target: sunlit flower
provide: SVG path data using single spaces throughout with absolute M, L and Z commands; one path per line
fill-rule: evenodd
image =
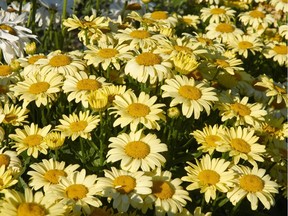
M 71 206 L 73 213 L 79 214 L 81 212 L 89 215 L 91 212 L 90 206 L 98 207 L 102 205 L 102 203 L 98 197 L 101 193 L 101 188 L 97 184 L 97 175 L 93 174 L 87 176 L 85 168 L 80 171 L 74 171 L 71 175 L 63 176 L 59 179 L 59 183 L 55 184 L 50 187 L 52 196 L 54 196 L 59 202 L 69 206 Z
M 288 2 L 284 0 L 272 0 L 268 2 L 270 3 L 268 4 L 270 4 L 275 7 L 275 10 L 278 11 L 284 11 L 282 12 L 287 13 L 288 11 Z
M 151 13 L 145 13 L 143 16 L 144 19 L 147 19 L 155 25 L 160 26 L 171 27 L 175 27 L 178 21 L 176 17 L 169 15 L 170 14 L 166 11 L 154 11 Z
M 136 208 L 143 203 L 143 199 L 142 199 L 141 195 L 151 194 L 151 190 L 152 184 L 151 177 L 146 175 L 142 171 L 132 172 L 122 170 L 118 170 L 114 167 L 111 167 L 111 171 L 109 170 L 104 170 L 105 176 L 98 178 L 98 185 L 102 192 L 103 196 L 113 200 L 113 208 L 115 208 L 121 212 L 127 212 L 130 205 Z
M 87 61 L 88 66 L 89 65 L 93 64 L 93 66 L 97 68 L 100 64 L 105 71 L 109 66 L 113 66 L 114 68 L 118 70 L 120 69 L 120 65 L 124 62 L 126 62 L 132 58 L 133 56 L 132 52 L 129 52 L 130 48 L 127 44 L 122 44 L 118 43 L 114 44 L 104 43 L 100 43 L 97 45 L 88 45 L 88 50 L 85 50 L 85 54 L 84 59 L 88 60 Z
M 256 161 L 263 162 L 264 160 L 262 156 L 266 152 L 265 145 L 262 145 L 258 143 L 259 137 L 255 135 L 255 133 L 254 129 L 250 128 L 243 128 L 240 126 L 236 127 L 232 127 L 225 132 L 227 133 L 223 136 L 226 144 L 225 144 L 229 152 L 229 156 L 233 158 L 233 160 L 234 164 L 238 164 L 241 158 L 242 160 L 250 162 L 253 166 L 258 165 Z
M 234 185 L 233 182 L 235 175 L 233 171 L 228 170 L 230 163 L 224 159 L 216 158 L 211 158 L 207 153 L 200 160 L 195 159 L 196 164 L 190 163 L 192 162 L 187 162 L 189 166 L 186 166 L 185 169 L 187 172 L 187 176 L 180 178 L 184 181 L 191 182 L 191 184 L 187 186 L 186 190 L 191 190 L 200 189 L 200 193 L 204 193 L 206 203 L 209 203 L 210 199 L 215 200 L 216 198 L 216 191 L 219 191 L 223 193 L 227 193 L 232 186 Z
M 111 142 L 108 146 L 110 149 L 107 154 L 107 162 L 112 162 L 121 161 L 120 165 L 122 169 L 132 172 L 138 171 L 140 169 L 143 171 L 147 172 L 156 168 L 154 167 L 161 167 L 166 161 L 165 157 L 159 153 L 169 150 L 167 149 L 167 144 L 161 143 L 160 139 L 157 138 L 155 134 L 150 133 L 146 135 L 141 130 L 134 132 L 130 132 L 129 134 L 123 133 L 120 134 L 116 137 L 110 137 L 109 140 Z
M 260 25 L 264 28 L 268 27 L 270 24 L 274 22 L 274 19 L 272 15 L 271 14 L 267 14 L 263 8 L 258 8 L 253 10 L 240 13 L 239 16 L 239 20 L 246 26 L 248 25 L 255 29 L 257 29 L 259 26 Z
M 286 24 L 279 26 L 278 30 L 280 35 L 287 40 L 288 40 L 288 25 Z
M 69 116 L 68 116 L 64 114 L 62 116 L 63 119 L 59 119 L 59 120 L 61 124 L 56 126 L 56 130 L 61 132 L 66 136 L 72 139 L 72 141 L 73 141 L 79 137 L 81 137 L 85 139 L 91 139 L 91 131 L 97 127 L 100 121 L 99 116 L 92 115 L 91 116 L 90 111 L 83 111 L 85 112 L 80 111 L 78 115 L 75 113 L 69 114 Z
M 265 175 L 266 170 L 259 168 L 255 165 L 252 169 L 245 166 L 241 165 L 239 166 L 233 166 L 233 170 L 238 173 L 239 177 L 235 179 L 236 186 L 233 190 L 228 192 L 227 195 L 228 198 L 233 205 L 235 205 L 241 200 L 246 197 L 251 204 L 251 209 L 255 211 L 258 207 L 258 199 L 263 204 L 266 209 L 268 209 L 275 204 L 274 194 L 278 192 L 278 185 L 275 181 L 269 180 L 272 178 L 267 174 Z
M 266 75 L 262 75 L 264 76 L 261 76 L 259 81 L 256 83 L 255 84 L 256 86 L 263 87 L 265 88 L 266 96 L 270 98 L 270 104 L 274 99 L 277 104 L 278 104 L 282 103 L 284 100 L 284 103 L 287 107 L 288 103 L 288 98 L 287 87 L 283 84 L 275 82 L 274 80 Z
M 4 104 L 14 102 L 12 103 L 16 103 L 16 97 L 13 91 L 10 90 L 12 84 L 11 83 L 11 79 L 9 78 L 0 78 L 0 101 Z M 1 69 L 1 64 L 0 66 L 0 71 Z
M 87 98 L 89 105 L 89 106 L 92 110 L 97 112 L 98 111 L 102 111 L 108 108 L 109 98 L 109 96 L 104 92 L 99 90 L 95 90 L 95 91 L 90 92 Z
M 52 199 L 50 195 L 44 195 L 40 191 L 33 194 L 32 190 L 27 187 L 24 190 L 24 194 L 15 190 L 5 190 L 3 200 L 0 207 L 0 215 L 5 216 L 32 215 L 57 216 L 64 216 L 66 212 L 63 203 L 56 202 Z
M 140 93 L 138 97 L 132 91 L 128 91 L 121 95 L 116 95 L 113 105 L 110 109 L 113 110 L 110 114 L 115 114 L 116 117 L 119 117 L 114 121 L 113 126 L 115 127 L 119 125 L 123 128 L 124 127 L 130 124 L 130 128 L 132 131 L 136 131 L 138 125 L 141 124 L 145 127 L 149 129 L 155 129 L 160 130 L 160 126 L 157 121 L 162 120 L 166 120 L 161 107 L 166 106 L 163 104 L 155 103 L 157 100 L 157 96 L 153 96 L 151 97 L 147 94 L 143 92 Z
M 192 201 L 189 195 L 188 191 L 184 190 L 182 186 L 182 180 L 178 178 L 172 178 L 172 173 L 168 171 L 161 171 L 161 169 L 156 169 L 154 173 L 151 173 L 153 185 L 152 186 L 152 193 L 145 198 L 145 202 L 148 203 L 150 202 L 152 206 L 154 206 L 156 216 L 162 216 L 166 215 L 166 213 L 170 216 L 177 214 L 182 212 L 188 201 Z
M 24 129 L 16 128 L 15 130 L 16 134 L 9 134 L 9 139 L 10 137 L 13 141 L 9 144 L 13 145 L 12 148 L 16 148 L 17 153 L 18 155 L 23 152 L 27 150 L 27 155 L 29 156 L 33 156 L 34 158 L 38 158 L 38 156 L 39 152 L 43 154 L 47 154 L 47 151 L 48 147 L 45 141 L 45 137 L 51 129 L 51 125 L 48 125 L 42 128 L 39 128 L 37 124 L 32 123 L 29 127 L 29 125 L 24 125 Z
M 208 116 L 213 102 L 218 100 L 215 90 L 213 87 L 209 87 L 206 83 L 202 82 L 195 81 L 194 78 L 190 78 L 183 76 L 176 75 L 175 78 L 165 80 L 166 84 L 161 86 L 161 89 L 164 90 L 162 97 L 171 97 L 173 98 L 170 103 L 170 107 L 176 106 L 178 104 L 182 104 L 182 114 L 188 118 L 190 118 L 194 112 L 194 118 L 197 119 L 200 117 L 200 113 L 205 109 Z
M 18 81 L 15 85 L 11 87 L 11 92 L 12 90 L 17 98 L 18 96 L 20 100 L 23 100 L 23 106 L 26 107 L 30 102 L 35 101 L 36 106 L 39 107 L 42 105 L 46 106 L 48 104 L 49 106 L 51 102 L 55 101 L 57 97 L 57 93 L 61 91 L 60 87 L 62 86 L 62 81 L 63 77 L 55 72 L 51 72 L 47 74 L 38 73 L 37 75 L 33 76 L 29 76 L 25 77 L 23 81 Z
M 278 62 L 281 67 L 283 65 L 287 67 L 288 65 L 288 57 L 287 59 L 288 49 L 287 44 L 284 42 L 271 42 L 266 45 L 266 46 L 263 53 L 266 58 L 271 58 L 274 60 L 272 61 Z
M 64 161 L 58 162 L 52 158 L 48 160 L 44 159 L 41 161 L 43 162 L 31 164 L 30 166 L 31 170 L 26 173 L 30 176 L 29 182 L 29 186 L 33 188 L 34 190 L 38 190 L 43 187 L 44 192 L 47 193 L 49 190 L 51 185 L 58 184 L 61 177 L 63 176 L 65 177 L 73 174 L 73 173 L 81 166 L 77 164 L 73 165 L 71 164 L 67 165 L 66 166 Z
M 142 52 L 144 53 L 139 53 L 133 58 L 126 63 L 124 70 L 126 75 L 130 75 L 133 78 L 142 83 L 147 83 L 147 79 L 150 84 L 154 84 L 158 79 L 158 81 L 162 81 L 163 79 L 170 78 L 171 76 L 171 70 L 172 66 L 171 62 L 165 59 L 163 55 L 158 54 L 151 52 Z
M 158 44 L 160 40 L 164 40 L 165 38 L 163 35 L 159 34 L 146 30 L 143 28 L 136 28 L 138 29 L 132 28 L 127 28 L 123 30 L 118 30 L 118 34 L 115 34 L 115 38 L 119 40 L 119 43 L 125 42 L 129 44 L 131 50 L 132 49 L 143 49 L 147 51 L 149 50 L 153 50 Z
M 72 75 L 72 76 L 80 71 L 86 70 L 85 69 L 86 65 L 84 61 L 75 55 L 74 55 L 70 53 L 64 53 L 59 50 L 55 50 L 57 51 L 50 52 L 47 56 L 47 58 L 41 58 L 34 64 L 39 64 L 39 65 L 41 69 L 41 73 L 45 73 L 58 72 L 56 73 L 61 74 L 64 76 L 68 75 Z
M 212 23 L 207 26 L 206 29 L 207 33 L 206 34 L 208 38 L 213 39 L 219 39 L 221 42 L 226 43 L 231 40 L 232 40 L 238 35 L 242 35 L 243 33 L 243 31 L 235 26 L 235 25 L 231 23 L 222 22 L 217 24 L 216 23 Z
M 27 17 L 27 13 L 23 13 L 20 15 L 16 16 L 12 13 L 5 11 L 1 10 L 0 13 L 0 49 L 6 63 L 10 63 L 12 59 L 19 57 L 23 57 L 24 55 L 24 48 L 26 44 L 30 42 L 30 39 L 35 39 L 38 37 L 35 35 L 33 35 L 31 30 L 25 27 L 25 21 Z
M 196 69 L 200 63 L 197 60 L 194 54 L 191 54 L 184 51 L 180 51 L 175 57 L 174 55 L 173 61 L 175 68 L 175 70 L 181 74 L 182 75 L 188 75 Z
M 219 114 L 221 117 L 222 122 L 224 122 L 230 119 L 232 119 L 236 126 L 241 125 L 245 125 L 258 126 L 259 124 L 260 123 L 264 121 L 264 116 L 268 113 L 265 109 L 263 104 L 259 103 L 248 103 L 249 98 L 245 96 L 241 99 L 237 96 L 231 97 L 230 98 L 224 95 L 220 97 L 220 102 L 216 105 L 217 109 L 221 112 Z
M 45 137 L 46 138 L 44 138 L 48 147 L 53 150 L 56 150 L 62 146 L 63 146 L 63 145 L 65 141 L 65 135 L 62 133 L 57 132 L 55 131 L 51 131 L 53 132 L 49 132 Z
M 64 20 L 63 25 L 68 28 L 68 31 L 71 31 L 77 29 L 79 30 L 78 36 L 79 40 L 83 42 L 85 44 L 83 45 L 88 45 L 90 43 L 90 39 L 92 35 L 97 38 L 99 39 L 103 34 L 104 33 L 100 30 L 103 29 L 108 29 L 108 21 L 105 17 L 101 16 L 100 17 L 96 17 L 96 15 L 86 16 L 82 19 L 79 19 L 76 15 L 72 14 L 72 18 L 68 18 Z
M 6 189 L 9 188 L 16 184 L 17 184 L 18 180 L 12 175 L 15 174 L 12 169 L 9 168 L 8 170 L 5 166 L 6 165 L 1 165 L 0 170 L 0 178 L 1 182 L 0 189 L 1 193 L 3 193 L 5 188 Z
M 225 22 L 229 22 L 234 19 L 236 11 L 228 7 L 215 5 L 212 5 L 208 8 L 203 8 L 200 10 L 201 14 L 200 17 L 203 21 L 204 22 L 209 19 L 209 23 L 216 23 Z
M 105 82 L 105 78 L 103 77 L 97 77 L 94 75 L 89 75 L 85 72 L 83 71 L 78 72 L 80 73 L 76 73 L 72 76 L 66 76 L 66 80 L 64 81 L 62 89 L 63 89 L 64 93 L 69 93 L 67 99 L 70 102 L 74 100 L 75 100 L 76 103 L 82 103 L 83 107 L 88 108 L 88 96 L 91 92 L 99 89 L 109 84 Z
M 0 167 L 4 166 L 6 169 L 6 170 L 10 169 L 11 170 L 13 175 L 17 175 L 20 171 L 22 167 L 22 163 L 20 159 L 18 158 L 17 153 L 16 151 L 10 150 L 7 149 L 6 146 L 5 146 L 0 149 Z
M 260 52 L 262 49 L 263 44 L 262 43 L 259 38 L 253 35 L 238 35 L 233 39 L 235 40 L 228 41 L 229 47 L 233 50 L 231 51 L 236 52 L 240 55 L 242 55 L 246 58 L 248 57 L 248 53 L 250 53 L 251 52 L 254 56 L 256 52 Z
M 190 134 L 194 136 L 194 137 L 199 145 L 201 145 L 196 149 L 203 152 L 207 152 L 211 155 L 215 150 L 220 152 L 227 151 L 225 148 L 223 149 L 224 140 L 223 136 L 225 133 L 225 128 L 223 125 L 219 125 L 219 127 L 216 123 L 213 127 L 210 125 L 205 125 L 205 127 L 201 130 L 195 130 Z
M 43 58 L 45 59 L 48 57 L 43 54 L 33 54 L 35 55 L 31 55 L 24 57 L 18 59 L 18 60 L 20 63 L 21 67 L 23 67 L 23 71 L 21 72 L 21 76 L 25 77 L 26 76 L 33 75 L 37 71 L 39 71 L 40 67 L 40 65 L 36 63 L 38 60 Z
M 10 104 L 6 103 L 3 108 L 3 112 L 2 112 L 5 116 L 2 122 L 2 123 L 6 124 L 10 124 L 14 126 L 19 126 L 25 124 L 23 123 L 27 123 L 27 120 L 24 119 L 28 118 L 28 116 L 29 110 L 25 107 L 18 106 L 13 104 Z M 0 106 L 0 114 L 2 108 Z

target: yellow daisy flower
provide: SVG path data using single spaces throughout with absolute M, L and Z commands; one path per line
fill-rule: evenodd
M 153 129 L 160 130 L 160 126 L 157 121 L 161 120 L 165 120 L 165 116 L 161 107 L 165 106 L 165 104 L 161 104 L 155 103 L 157 101 L 157 97 L 155 96 L 150 97 L 147 93 L 141 92 L 138 97 L 132 91 L 128 91 L 121 95 L 116 95 L 113 104 L 113 106 L 109 108 L 113 111 L 109 114 L 115 114 L 116 117 L 119 117 L 113 122 L 113 127 L 120 125 L 122 128 L 130 124 L 131 131 L 136 131 L 138 125 L 141 124 L 145 127 L 149 129 Z
M 20 98 L 19 99 L 19 100 L 23 100 L 23 107 L 26 107 L 30 102 L 35 101 L 36 106 L 39 107 L 42 105 L 46 106 L 57 99 L 57 94 L 61 91 L 60 87 L 62 86 L 62 79 L 63 79 L 62 75 L 60 75 L 54 72 L 51 72 L 46 74 L 38 73 L 34 76 L 29 76 L 25 77 L 23 81 L 18 82 L 10 88 L 12 92 L 14 92 L 15 96 Z
M 180 178 L 184 181 L 191 182 L 191 184 L 187 186 L 186 190 L 191 190 L 200 189 L 200 193 L 204 193 L 206 203 L 210 203 L 210 199 L 215 200 L 216 198 L 216 191 L 219 191 L 223 193 L 227 193 L 234 184 L 233 181 L 235 177 L 235 173 L 228 169 L 230 165 L 230 161 L 225 161 L 225 159 L 215 158 L 211 158 L 207 153 L 200 160 L 195 159 L 196 164 L 190 163 L 192 162 L 187 162 L 189 166 L 186 166 L 185 169 L 187 172 L 187 176 Z
M 48 125 L 42 128 L 39 128 L 37 124 L 32 123 L 29 127 L 29 125 L 24 125 L 24 129 L 22 129 L 16 128 L 15 130 L 16 134 L 9 134 L 9 139 L 10 137 L 13 141 L 9 144 L 13 145 L 12 148 L 16 148 L 17 153 L 18 155 L 22 153 L 23 151 L 27 151 L 27 155 L 29 156 L 33 156 L 34 158 L 38 158 L 38 153 L 47 154 L 47 151 L 48 147 L 44 139 L 50 130 L 52 125 Z
M 275 7 L 275 10 L 278 11 L 284 11 L 282 12 L 287 13 L 288 11 L 288 2 L 287 2 L 284 0 L 272 0 L 268 3 Z
M 278 31 L 281 36 L 282 37 L 286 40 L 288 40 L 288 25 L 286 24 L 279 26 Z
M 266 170 L 259 168 L 255 165 L 252 169 L 245 166 L 241 165 L 239 166 L 234 166 L 233 169 L 236 173 L 237 172 L 239 177 L 235 179 L 236 186 L 232 190 L 227 193 L 228 198 L 233 205 L 235 205 L 241 200 L 246 197 L 251 204 L 251 209 L 255 211 L 258 207 L 258 199 L 263 204 L 266 209 L 268 209 L 275 204 L 274 194 L 278 192 L 278 184 L 270 179 L 272 178 L 267 174 L 265 175 Z
M 271 58 L 281 66 L 283 66 L 283 65 L 287 67 L 288 65 L 288 57 L 287 59 L 288 49 L 287 44 L 284 42 L 274 42 L 276 41 L 268 43 L 264 49 L 263 55 L 267 58 L 269 59 Z
M 219 125 L 219 126 L 216 124 L 212 126 L 210 125 L 205 125 L 205 127 L 201 130 L 195 130 L 191 133 L 189 134 L 193 135 L 199 145 L 201 145 L 196 149 L 203 152 L 208 152 L 211 156 L 215 150 L 219 152 L 225 152 L 228 150 L 223 147 L 224 142 L 224 138 L 223 137 L 225 133 L 225 128 L 223 125 Z
M 66 176 L 61 177 L 58 184 L 51 185 L 50 190 L 51 194 L 58 202 L 62 203 L 71 207 L 74 214 L 80 214 L 80 213 L 89 215 L 91 212 L 90 206 L 98 207 L 102 205 L 102 203 L 99 198 L 95 197 L 98 195 L 99 196 L 101 192 L 101 187 L 98 186 L 97 181 L 97 175 L 93 174 L 87 176 L 85 168 L 80 171 L 76 171 Z
M 5 216 L 10 215 L 8 216 L 29 215 L 62 216 L 66 215 L 66 210 L 63 204 L 55 201 L 50 195 L 45 194 L 44 196 L 42 192 L 35 192 L 34 194 L 30 188 L 24 188 L 24 194 L 15 190 L 5 190 L 4 195 L 3 201 L 0 207 L 0 216 Z
M 178 21 L 176 17 L 169 15 L 170 14 L 166 11 L 154 11 L 150 13 L 150 12 L 144 14 L 143 17 L 145 19 L 151 20 L 149 21 L 153 23 L 153 25 L 159 26 L 172 27 L 172 28 L 175 27 Z
M 103 196 L 113 200 L 113 208 L 115 208 L 120 212 L 127 212 L 130 205 L 135 208 L 139 208 L 143 202 L 142 195 L 151 194 L 152 181 L 150 176 L 146 176 L 143 171 L 131 172 L 122 170 L 118 170 L 114 167 L 111 167 L 111 171 L 109 170 L 104 170 L 105 176 L 98 178 L 98 185 L 102 192 Z
M 259 137 L 254 135 L 256 134 L 255 133 L 254 129 L 250 128 L 243 128 L 240 126 L 236 127 L 231 127 L 230 129 L 226 130 L 226 133 L 223 138 L 224 138 L 226 144 L 225 144 L 229 152 L 229 156 L 232 157 L 234 164 L 238 164 L 241 158 L 242 160 L 247 161 L 254 166 L 256 166 L 257 162 L 255 161 L 263 162 L 264 160 L 262 156 L 266 152 L 266 148 L 265 145 L 262 145 L 258 143 Z
M 20 58 L 18 60 L 20 63 L 21 67 L 23 67 L 23 71 L 21 72 L 21 76 L 23 76 L 23 77 L 31 75 L 31 73 L 35 73 L 34 72 L 39 70 L 40 66 L 37 62 L 38 60 L 43 58 L 45 59 L 48 57 L 43 54 L 34 54 L 26 57 Z
M 76 103 L 82 103 L 83 107 L 88 108 L 88 96 L 91 92 L 99 89 L 103 87 L 104 86 L 109 85 L 109 83 L 106 83 L 104 77 L 98 77 L 98 78 L 94 75 L 89 75 L 84 71 L 80 71 L 80 72 L 72 76 L 66 76 L 66 80 L 64 81 L 63 86 L 62 88 L 64 93 L 69 93 L 67 99 L 70 102 L 74 100 L 75 100 Z
M 219 103 L 214 106 L 220 111 L 219 114 L 221 117 L 222 122 L 232 119 L 232 120 L 236 126 L 240 125 L 244 125 L 257 126 L 262 122 L 265 120 L 264 117 L 267 113 L 263 106 L 265 105 L 258 103 L 248 103 L 249 98 L 245 96 L 241 99 L 237 96 L 229 96 L 225 93 L 221 95 Z
M 108 146 L 110 149 L 107 154 L 107 162 L 114 162 L 121 160 L 121 169 L 126 170 L 133 172 L 140 170 L 147 172 L 156 168 L 154 167 L 161 167 L 166 161 L 165 157 L 163 157 L 160 153 L 168 150 L 167 145 L 161 142 L 155 134 L 150 134 L 145 135 L 142 130 L 134 132 L 130 132 L 129 134 L 123 133 L 119 134 L 117 137 L 113 137 L 109 138 L 110 143 Z
M 119 40 L 119 44 L 124 42 L 129 44 L 131 50 L 136 48 L 137 49 L 143 49 L 147 51 L 152 50 L 158 45 L 159 41 L 163 40 L 165 39 L 164 35 L 154 33 L 154 32 L 146 30 L 146 29 L 142 27 L 135 29 L 137 28 L 126 28 L 123 30 L 118 30 L 118 33 L 115 34 L 115 38 Z
M 80 166 L 81 165 L 75 164 L 76 165 L 69 164 L 67 167 L 64 161 L 58 162 L 52 158 L 48 160 L 44 159 L 41 161 L 43 162 L 31 164 L 30 166 L 31 170 L 26 173 L 30 176 L 29 181 L 29 186 L 33 188 L 34 190 L 38 190 L 43 187 L 44 192 L 47 193 L 49 190 L 51 185 L 59 184 L 60 179 L 62 176 L 66 177 L 73 174 Z
M 47 56 L 47 58 L 41 58 L 36 62 L 40 67 L 41 73 L 48 73 L 55 72 L 64 76 L 68 75 L 72 75 L 72 76 L 80 71 L 81 71 L 85 70 L 86 66 L 86 64 L 83 60 L 72 53 L 64 53 L 60 50 L 55 50 L 57 51 L 50 52 Z
M 13 175 L 17 174 L 21 171 L 22 165 L 22 164 L 21 160 L 17 157 L 17 153 L 16 151 L 8 150 L 7 151 L 6 146 L 5 146 L 0 149 L 0 167 L 4 166 L 6 169 L 10 169 L 11 170 Z
M 0 181 L 1 179 L 0 191 L 2 194 L 5 190 L 3 189 L 6 189 L 13 186 L 13 185 L 17 184 L 18 180 L 12 175 L 15 174 L 11 168 L 9 168 L 7 169 L 5 165 L 1 165 L 0 170 Z
M 235 17 L 235 15 L 236 11 L 228 7 L 215 5 L 212 5 L 208 8 L 203 8 L 200 10 L 201 14 L 200 17 L 203 22 L 204 22 L 209 19 L 209 23 L 213 23 L 228 22 L 232 21 Z
M 138 53 L 135 57 L 128 61 L 124 69 L 125 74 L 130 76 L 138 81 L 138 82 L 145 83 L 148 81 L 150 84 L 154 84 L 157 80 L 161 81 L 172 76 L 171 71 L 172 66 L 171 62 L 164 58 L 165 56 L 163 55 L 151 52 L 141 52 L 143 53 Z
M 215 90 L 213 87 L 209 87 L 206 83 L 202 82 L 195 81 L 194 78 L 187 78 L 186 76 L 182 76 L 176 75 L 173 79 L 169 79 L 165 80 L 166 85 L 162 85 L 160 89 L 164 90 L 162 97 L 171 97 L 173 98 L 170 104 L 170 107 L 176 106 L 178 104 L 182 104 L 182 114 L 188 118 L 190 118 L 194 112 L 194 118 L 197 119 L 200 117 L 200 113 L 205 109 L 208 116 L 210 113 L 210 108 L 213 102 L 218 100 Z
M 242 57 L 246 58 L 248 57 L 248 53 L 252 53 L 254 56 L 256 52 L 261 52 L 263 44 L 262 43 L 259 38 L 254 35 L 237 35 L 234 40 L 228 42 L 229 47 L 231 48 L 233 52 L 237 52 L 238 54 L 244 56 Z
M 24 124 L 22 123 L 26 123 L 28 122 L 24 119 L 28 118 L 28 115 L 29 111 L 26 107 L 22 107 L 12 104 L 10 104 L 6 103 L 1 113 L 5 115 L 3 120 L 2 123 L 6 124 L 10 124 L 14 126 L 20 126 Z M 2 108 L 0 106 L 0 114 Z
M 11 79 L 7 78 L 1 78 L 0 81 L 0 101 L 4 104 L 13 102 L 14 104 L 16 101 L 16 97 L 13 91 L 11 91 Z
M 221 42 L 226 43 L 231 40 L 233 40 L 236 36 L 237 35 L 242 35 L 243 33 L 243 31 L 235 26 L 234 24 L 227 22 L 222 22 L 217 24 L 215 23 L 210 23 L 205 29 L 207 33 L 206 34 L 208 38 L 213 39 L 219 39 Z
M 198 15 L 186 14 L 184 15 L 179 15 L 178 20 L 186 26 L 189 27 L 194 27 L 196 29 L 198 28 L 197 25 L 200 24 L 200 19 Z
M 152 193 L 145 197 L 145 202 L 150 203 L 151 207 L 154 206 L 155 214 L 156 216 L 160 216 L 165 215 L 166 212 L 169 215 L 175 215 L 182 212 L 184 208 L 187 204 L 187 201 L 192 201 L 189 195 L 188 191 L 184 190 L 182 186 L 181 187 L 182 181 L 180 178 L 172 178 L 172 173 L 168 171 L 163 171 L 159 168 L 152 173 L 151 173 L 153 185 L 152 186 Z
M 63 146 L 63 145 L 65 141 L 65 135 L 62 133 L 57 132 L 55 131 L 51 131 L 53 132 L 49 132 L 44 139 L 45 139 L 46 143 L 49 148 L 49 149 L 56 150 L 62 146 Z
M 69 114 L 69 116 L 68 116 L 64 114 L 62 116 L 63 119 L 59 120 L 61 124 L 56 126 L 56 130 L 61 132 L 66 136 L 72 139 L 72 141 L 73 141 L 79 137 L 81 137 L 85 139 L 91 139 L 91 131 L 95 129 L 98 125 L 100 121 L 99 116 L 91 115 L 89 110 L 84 112 L 80 111 L 78 115 L 75 113 Z
M 85 54 L 84 59 L 88 60 L 87 61 L 88 66 L 89 65 L 93 64 L 93 66 L 97 68 L 100 64 L 103 69 L 103 70 L 107 70 L 107 68 L 113 66 L 116 70 L 120 70 L 120 65 L 124 62 L 126 62 L 132 58 L 133 56 L 132 52 L 129 52 L 130 48 L 127 44 L 116 43 L 114 44 L 110 44 L 108 42 L 104 43 L 100 43 L 97 45 L 89 45 L 87 46 L 88 50 L 85 50 Z
M 268 26 L 274 22 L 274 19 L 272 15 L 271 14 L 267 14 L 265 10 L 263 8 L 259 7 L 258 8 L 250 11 L 246 11 L 239 14 L 239 20 L 246 26 L 252 26 L 252 28 L 257 29 L 260 25 L 264 28 L 268 27 Z

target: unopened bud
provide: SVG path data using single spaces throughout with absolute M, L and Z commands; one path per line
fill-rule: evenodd
M 173 118 L 178 118 L 180 116 L 180 112 L 178 108 L 176 107 L 170 107 L 167 112 L 168 117 Z
M 28 55 L 32 55 L 35 54 L 36 50 L 37 46 L 36 48 L 36 43 L 34 42 L 30 42 L 32 43 L 27 44 L 25 48 L 25 50 Z

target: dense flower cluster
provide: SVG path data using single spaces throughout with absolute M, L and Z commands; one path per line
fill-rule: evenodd
M 237 215 L 259 211 L 268 212 L 279 202 L 286 203 L 287 195 L 287 140 L 288 134 L 287 111 L 288 102 L 286 69 L 288 65 L 287 54 L 287 42 L 288 28 L 285 22 L 287 1 L 241 1 L 200 0 L 193 2 L 194 10 L 183 7 L 181 14 L 158 8 L 162 5 L 148 1 L 114 2 L 109 7 L 101 10 L 99 4 L 96 13 L 77 15 L 72 13 L 73 1 L 64 1 L 60 4 L 51 0 L 41 0 L 38 6 L 22 3 L 0 4 L 0 48 L 2 52 L 0 70 L 0 215 L 60 216 L 101 215 L 108 216 L 129 215 L 184 216 Z M 35 27 L 36 22 L 41 31 L 53 33 L 53 23 L 61 25 L 62 40 L 76 45 L 73 49 L 38 49 L 35 43 L 37 37 L 28 27 Z M 25 27 L 27 15 L 25 10 L 34 12 L 34 20 L 30 17 Z M 47 9 L 51 16 L 44 22 Z M 72 33 L 76 38 L 68 38 Z M 123 4 L 120 10 L 115 7 Z M 239 207 L 249 206 L 248 210 Z

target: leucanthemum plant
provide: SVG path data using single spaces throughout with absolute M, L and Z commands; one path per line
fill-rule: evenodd
M 287 206 L 287 92 L 287 28 L 285 9 L 287 2 L 279 0 L 232 1 L 206 0 L 158 1 L 140 0 L 126 1 L 81 1 L 65 0 L 60 3 L 54 0 L 46 0 L 26 2 L 8 0 L 0 4 L 0 191 L 0 216 L 42 216 L 46 215 L 73 216 L 120 216 L 196 216 L 220 215 L 226 216 L 249 215 L 285 215 Z

